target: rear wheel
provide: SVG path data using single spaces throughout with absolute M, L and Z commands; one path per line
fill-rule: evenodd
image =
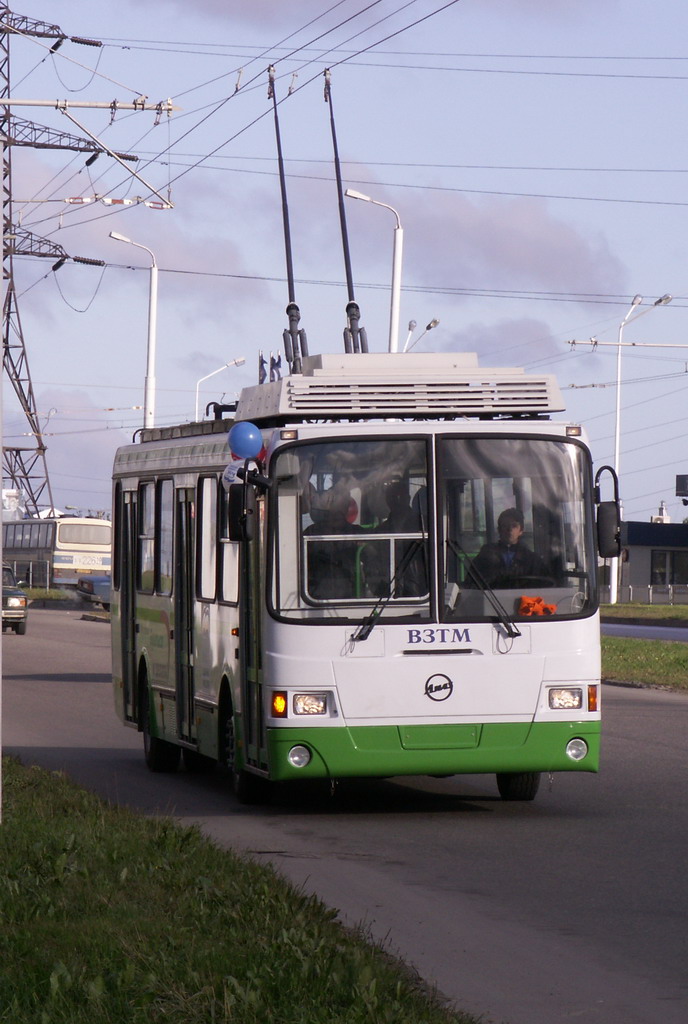
M 498 773 L 496 777 L 500 795 L 504 801 L 528 801 L 533 800 L 537 793 L 540 783 L 541 774 L 537 772 L 526 772 L 524 773 Z
M 150 699 L 147 684 L 144 678 L 141 688 L 141 697 L 140 701 L 141 713 L 141 729 L 143 736 L 145 761 L 149 769 L 154 772 L 176 772 L 180 763 L 181 748 L 174 744 L 151 735 Z
M 241 769 L 237 769 L 236 762 L 236 729 L 235 718 L 230 703 L 226 702 L 223 706 L 220 718 L 220 764 L 231 780 L 234 793 L 241 804 L 255 804 L 265 802 L 269 794 L 269 785 L 263 778 Z

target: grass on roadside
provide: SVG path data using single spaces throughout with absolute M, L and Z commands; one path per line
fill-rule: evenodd
M 606 679 L 653 686 L 664 686 L 679 690 L 688 690 L 688 643 L 602 636 L 602 679 Z M 688 622 L 688 605 L 654 605 L 637 603 L 625 603 L 613 605 L 601 605 L 600 612 L 602 619 L 633 619 L 650 624 L 657 620 L 675 621 L 677 625 Z
M 650 624 L 655 620 L 672 620 L 688 622 L 688 605 L 626 603 L 618 604 L 612 605 L 601 605 L 600 610 L 601 616 L 606 619 L 634 619 L 647 620 Z
M 688 643 L 602 636 L 602 680 L 613 680 L 655 686 L 664 686 L 679 690 L 688 690 Z
M 72 601 L 75 599 L 76 595 L 74 591 L 71 592 L 63 589 L 26 587 L 22 587 L 22 589 L 30 600 Z
M 475 1019 L 448 1011 L 405 966 L 337 923 L 334 913 L 316 899 L 296 891 L 270 869 L 215 846 L 196 829 L 182 828 L 166 820 L 145 818 L 108 805 L 60 775 L 4 759 L 4 820 L 0 833 L 0 1021 L 7 1024 L 219 1024 L 391 1024 L 475 1024 Z

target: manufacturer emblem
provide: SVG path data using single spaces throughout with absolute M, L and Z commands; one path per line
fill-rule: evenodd
M 428 678 L 426 682 L 424 691 L 426 696 L 432 700 L 437 702 L 446 700 L 453 694 L 453 682 L 448 676 L 438 673 Z

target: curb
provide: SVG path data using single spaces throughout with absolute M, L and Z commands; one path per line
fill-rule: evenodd
M 639 689 L 656 690 L 664 692 L 678 692 L 676 693 L 686 692 L 679 688 L 675 688 L 660 684 L 654 684 L 601 678 L 601 684 L 623 688 Z
M 678 628 L 683 628 L 688 629 L 688 619 L 651 619 L 639 617 L 613 617 L 601 616 L 600 621 L 604 624 L 635 625 L 642 626 L 650 626 Z

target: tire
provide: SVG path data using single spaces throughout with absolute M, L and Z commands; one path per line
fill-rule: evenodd
M 27 625 L 26 621 L 16 623 L 13 627 L 14 631 L 17 635 L 26 635 Z
M 235 720 L 231 706 L 227 702 L 221 706 L 219 747 L 220 751 L 220 764 L 222 769 L 231 780 L 232 787 L 237 800 L 243 804 L 257 804 L 264 803 L 269 797 L 269 784 L 262 778 L 248 771 L 236 768 L 236 737 Z
M 143 734 L 144 750 L 144 755 L 147 766 L 151 772 L 177 772 L 179 765 L 181 753 L 181 748 L 176 745 L 152 736 L 150 730 L 150 699 L 145 679 L 141 687 L 141 697 L 140 701 L 141 713 L 141 730 Z
M 535 797 L 540 786 L 541 773 L 535 772 L 525 772 L 523 773 L 498 773 L 496 777 L 499 791 L 501 798 L 506 801 L 532 801 Z

